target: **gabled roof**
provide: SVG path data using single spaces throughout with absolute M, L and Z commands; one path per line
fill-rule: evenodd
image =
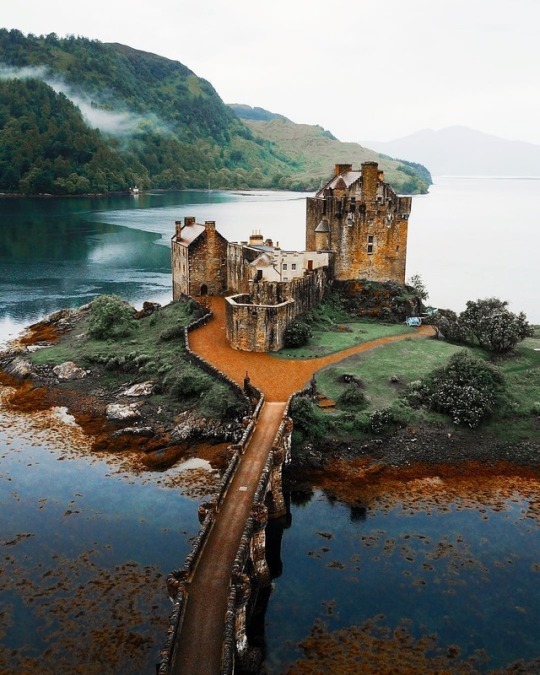
M 322 196 L 325 190 L 338 188 L 339 189 L 347 188 L 348 189 L 361 178 L 362 174 L 361 170 L 351 170 L 337 176 L 332 177 L 332 179 L 318 191 L 317 196 Z
M 273 261 L 273 257 L 266 252 L 265 252 L 260 255 L 252 262 L 251 261 L 250 266 L 257 267 L 268 267 L 272 265 Z
M 197 223 L 192 223 L 194 224 L 184 226 L 181 230 L 180 237 L 176 239 L 177 243 L 184 246 L 190 246 L 205 230 L 205 226 Z

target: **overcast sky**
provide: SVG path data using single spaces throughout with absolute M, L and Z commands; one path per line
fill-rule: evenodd
M 80 4 L 71 0 L 12 0 L 2 5 L 1 26 L 36 34 L 80 35 L 105 42 L 118 42 L 182 62 L 201 77 L 209 80 L 226 103 L 243 103 L 280 113 L 298 123 L 319 124 L 344 141 L 392 140 L 425 128 L 438 129 L 453 125 L 463 125 L 506 138 L 540 143 L 540 0 L 332 0 L 272 0 L 264 3 L 257 0 L 151 0 L 94 0 Z

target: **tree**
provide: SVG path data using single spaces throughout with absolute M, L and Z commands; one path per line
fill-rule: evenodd
M 460 314 L 458 321 L 460 328 L 470 341 L 476 340 L 480 346 L 495 354 L 505 354 L 512 350 L 518 342 L 533 334 L 533 329 L 528 322 L 524 313 L 514 314 L 507 309 L 508 302 L 494 298 L 467 302 L 465 311 Z
M 101 295 L 94 300 L 91 306 L 88 330 L 89 335 L 96 339 L 102 339 L 122 337 L 130 334 L 134 326 L 134 309 L 119 297 L 115 295 Z
M 410 277 L 407 283 L 413 288 L 416 295 L 418 297 L 423 301 L 427 300 L 429 294 L 421 276 L 422 275 L 417 274 Z

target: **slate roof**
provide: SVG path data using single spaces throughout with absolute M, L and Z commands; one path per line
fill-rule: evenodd
M 196 223 L 182 227 L 181 232 L 181 237 L 176 239 L 177 243 L 184 246 L 189 247 L 205 230 L 205 226 L 200 224 Z
M 337 187 L 346 188 L 350 188 L 354 183 L 360 179 L 362 174 L 361 170 L 351 170 L 344 173 L 334 177 L 325 185 L 321 189 L 317 194 L 318 197 L 323 194 L 325 190 L 330 189 L 334 189 Z

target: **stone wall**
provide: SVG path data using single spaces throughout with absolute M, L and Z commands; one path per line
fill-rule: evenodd
M 229 243 L 227 250 L 227 271 L 228 287 L 229 293 L 250 293 L 250 269 L 249 264 L 255 260 L 261 251 L 248 247 L 244 244 L 240 243 Z
M 233 349 L 258 352 L 279 351 L 283 346 L 283 337 L 285 329 L 298 316 L 305 313 L 321 301 L 328 283 L 328 268 L 319 268 L 301 278 L 297 278 L 290 282 L 274 282 L 252 283 L 253 289 L 251 294 L 241 294 L 226 298 L 226 335 Z

